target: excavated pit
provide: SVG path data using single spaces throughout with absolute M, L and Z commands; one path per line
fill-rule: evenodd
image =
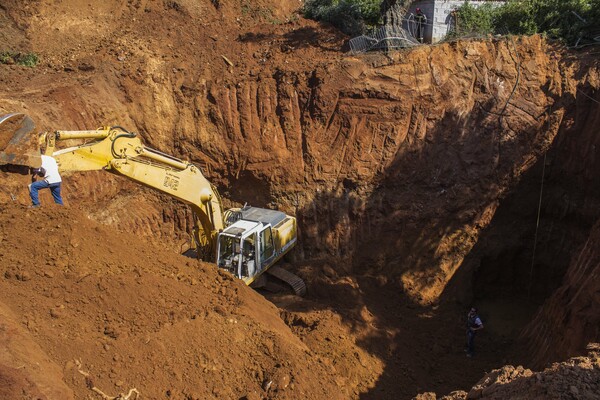
M 333 234 L 352 239 L 308 245 L 330 255 L 323 264 L 300 263 L 299 274 L 309 281 L 310 297 L 321 308 L 337 310 L 359 333 L 361 346 L 384 361 L 383 370 L 374 388 L 360 398 L 407 398 L 425 390 L 448 394 L 461 380 L 467 387 L 476 369 L 489 370 L 495 364 L 509 363 L 539 368 L 574 354 L 584 354 L 586 344 L 598 338 L 597 317 L 592 310 L 598 303 L 596 289 L 597 252 L 590 249 L 596 241 L 593 228 L 598 219 L 598 187 L 595 181 L 598 111 L 597 88 L 582 86 L 573 100 L 570 95 L 556 100 L 563 108 L 556 120 L 549 118 L 535 130 L 511 132 L 513 136 L 541 137 L 548 147 L 519 166 L 527 150 L 518 147 L 513 165 L 498 163 L 496 170 L 474 161 L 466 172 L 472 180 L 454 199 L 464 204 L 440 204 L 439 198 L 447 195 L 457 171 L 447 165 L 449 159 L 466 157 L 443 153 L 454 143 L 476 143 L 466 152 L 476 160 L 494 159 L 494 144 L 485 137 L 502 136 L 502 121 L 480 133 L 481 126 L 465 133 L 465 123 L 441 121 L 440 126 L 433 126 L 423 153 L 407 160 L 399 156 L 376 180 L 378 185 L 367 198 L 356 195 L 358 185 L 345 179 L 338 195 L 317 194 L 307 214 L 299 213 L 303 229 L 315 232 L 313 225 L 343 226 L 347 232 L 323 229 L 312 236 Z M 476 367 L 462 365 L 454 371 L 449 370 L 462 350 L 460 305 L 465 309 L 470 304 L 478 305 L 486 325 L 486 335 L 479 339 L 484 352 Z M 453 275 L 444 277 L 438 270 L 453 262 L 457 265 Z M 484 121 L 488 118 L 477 110 L 466 119 Z M 491 190 L 491 203 L 484 203 Z M 407 364 L 404 359 L 421 361 Z
M 418 157 L 399 157 L 377 179 L 377 186 L 367 198 L 356 196 L 357 184 L 344 180 L 340 195 L 315 195 L 318 205 L 310 205 L 314 210 L 323 209 L 327 225 L 348 227 L 348 232 L 334 234 L 353 238 L 347 241 L 327 242 L 320 249 L 333 255 L 319 268 L 313 264 L 299 268 L 300 274 L 308 278 L 313 297 L 321 307 L 332 308 L 355 324 L 362 318 L 362 345 L 386 363 L 375 389 L 360 398 L 386 398 L 392 393 L 409 397 L 425 388 L 440 393 L 449 393 L 456 382 L 472 380 L 470 366 L 462 366 L 452 373 L 446 367 L 455 364 L 456 354 L 462 351 L 461 332 L 447 331 L 460 325 L 461 317 L 456 305 L 478 304 L 486 324 L 486 336 L 480 339 L 487 356 L 476 368 L 489 369 L 496 363 L 513 363 L 538 368 L 576 353 L 583 354 L 588 341 L 598 340 L 597 319 L 590 310 L 597 305 L 593 275 L 584 282 L 586 293 L 579 299 L 569 299 L 567 307 L 555 293 L 578 292 L 565 277 L 584 247 L 589 247 L 598 214 L 598 188 L 595 184 L 598 100 L 596 88 L 584 85 L 573 99 L 570 94 L 555 100 L 563 109 L 538 125 L 538 130 L 512 131 L 509 135 L 515 137 L 540 138 L 547 147 L 539 154 L 528 154 L 524 147 L 536 145 L 524 139 L 516 148 L 496 148 L 490 137 L 502 137 L 503 121 L 494 117 L 498 126 L 479 125 L 489 117 L 477 109 L 465 118 L 475 121 L 472 130 L 465 133 L 465 122 L 443 120 L 428 133 L 431 137 Z M 451 195 L 464 204 L 440 204 L 439 197 L 448 196 L 447 186 L 455 190 L 456 172 L 447 162 L 470 157 L 470 169 L 463 169 L 470 181 L 462 193 Z M 508 164 L 496 163 L 494 169 L 481 162 L 499 157 L 502 151 L 514 157 Z M 325 223 L 309 210 L 308 219 L 302 212 L 303 227 Z M 577 333 L 565 341 L 570 350 L 549 343 L 559 344 L 562 329 Z M 454 274 L 448 277 L 439 273 L 451 262 L 456 263 Z M 590 274 L 598 267 L 592 256 L 584 266 Z M 450 143 L 473 144 L 465 151 L 453 149 Z M 363 213 L 347 212 L 356 204 L 361 204 Z M 417 365 L 402 362 L 405 358 L 422 360 Z M 549 298 L 556 309 L 568 308 L 558 313 L 548 306 Z M 567 326 L 561 314 L 577 327 Z M 578 322 L 570 313 L 577 313 L 583 321 Z M 421 308 L 413 303 L 434 305 Z M 445 153 L 449 148 L 461 154 Z M 431 333 L 442 329 L 443 335 Z M 470 220 L 472 226 L 460 224 Z M 369 316 L 359 315 L 367 309 Z M 557 323 L 552 328 L 547 320 Z
M 26 296 L 28 288 L 49 294 L 35 300 L 44 312 L 1 298 L 57 367 L 56 375 L 80 398 L 90 393 L 72 360 L 85 355 L 87 370 L 114 392 L 142 384 L 149 397 L 202 398 L 410 398 L 425 391 L 443 394 L 473 386 L 485 372 L 509 363 L 535 368 L 585 352 L 586 343 L 599 340 L 597 275 L 598 168 L 599 82 L 597 60 L 584 54 L 573 55 L 537 37 L 454 42 L 402 52 L 354 57 L 338 53 L 344 39 L 338 33 L 305 20 L 260 27 L 232 4 L 181 2 L 162 6 L 136 2 L 98 6 L 105 17 L 102 40 L 81 38 L 80 46 L 57 47 L 55 38 L 77 34 L 77 27 L 58 17 L 56 30 L 46 31 L 46 23 L 68 11 L 58 4 L 22 8 L 10 1 L 0 13 L 9 22 L 3 34 L 15 43 L 30 45 L 45 55 L 48 62 L 36 71 L 5 65 L 0 76 L 9 89 L 0 93 L 0 112 L 27 111 L 43 129 L 84 129 L 114 123 L 139 132 L 150 146 L 198 164 L 229 205 L 248 204 L 282 209 L 298 216 L 300 242 L 286 264 L 306 281 L 309 292 L 304 300 L 285 293 L 260 293 L 280 309 L 269 308 L 247 288 L 232 283 L 176 255 L 185 247 L 191 211 L 171 199 L 102 172 L 65 175 L 64 195 L 75 216 L 72 229 L 86 246 L 50 241 L 51 248 L 94 266 L 92 281 L 75 301 L 72 293 L 89 271 L 72 261 L 64 275 L 70 303 L 56 296 L 24 255 L 4 249 L 6 296 Z M 3 173 L 3 225 L 9 233 L 12 214 L 37 222 L 49 236 L 70 212 L 50 210 L 49 225 L 11 203 L 27 204 L 26 178 Z M 118 277 L 122 268 L 129 274 L 116 282 L 123 288 L 142 283 L 161 286 L 174 315 L 162 314 L 166 303 L 121 307 L 118 291 L 101 300 L 93 288 L 112 286 L 102 267 Z M 478 356 L 467 362 L 464 355 L 464 313 L 473 303 L 479 306 L 486 328 L 477 339 Z M 48 308 L 90 302 L 99 314 L 107 303 L 117 318 L 106 314 L 100 323 L 89 311 L 48 317 Z M 125 252 L 119 231 L 135 235 L 135 245 L 124 268 L 115 256 L 94 250 L 94 240 L 107 241 L 98 248 L 109 253 L 112 245 Z M 69 336 L 59 325 L 78 331 L 77 317 L 86 325 L 72 350 L 57 344 L 53 335 Z M 151 333 L 144 332 L 150 321 L 133 322 L 132 312 L 165 317 Z M 97 18 L 83 3 L 73 2 L 70 17 Z M 151 354 L 140 344 L 147 339 L 176 344 Z M 168 375 L 145 371 L 141 359 L 154 366 L 166 361 Z M 131 374 L 122 358 L 114 361 L 113 347 L 136 366 Z M 205 288 L 182 287 L 168 279 L 171 268 L 178 280 Z M 213 32 L 192 24 L 194 17 L 212 25 Z M 247 10 L 257 19 L 268 2 Z M 231 337 L 226 334 L 233 319 L 241 324 Z M 155 262 L 145 258 L 152 251 L 161 251 Z M 194 327 L 181 329 L 189 313 Z M 227 367 L 244 375 L 238 383 Z M 25 281 L 19 268 L 36 277 Z M 174 351 L 183 361 L 170 360 L 169 351 Z M 51 334 L 40 333 L 39 327 L 52 327 Z M 100 352 L 96 366 L 88 361 Z M 222 63 L 225 54 L 235 67 Z M 200 328 L 204 341 L 192 334 Z M 124 338 L 139 344 L 130 348 Z M 188 304 L 185 295 L 198 297 Z

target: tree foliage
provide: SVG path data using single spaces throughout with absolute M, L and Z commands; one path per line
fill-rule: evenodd
M 541 33 L 573 44 L 583 40 L 589 40 L 600 35 L 600 0 L 507 0 L 504 4 L 490 1 L 477 8 L 467 0 L 457 11 L 458 28 L 452 36 L 461 36 L 471 34 L 520 34 L 527 35 Z M 305 17 L 330 23 L 347 34 L 354 35 L 364 33 L 366 27 L 380 23 L 382 1 L 392 4 L 400 3 L 405 4 L 406 0 L 306 0 L 304 8 Z
M 459 35 L 470 33 L 486 34 L 491 33 L 506 33 L 527 35 L 541 33 L 570 43 L 574 43 L 591 35 L 598 29 L 600 21 L 600 0 L 509 0 L 501 6 L 491 6 L 492 3 L 483 5 L 477 8 L 467 1 L 457 10 L 458 18 Z
M 484 34 L 493 33 L 494 28 L 493 23 L 493 8 L 491 4 L 485 4 L 479 7 L 474 7 L 468 1 L 458 9 L 458 25 L 459 29 L 458 33 L 462 35 L 473 33 Z
M 330 23 L 345 33 L 351 35 L 357 35 L 363 33 L 367 26 L 378 24 L 380 17 L 380 8 L 381 0 L 306 0 L 304 8 L 304 13 L 305 17 Z

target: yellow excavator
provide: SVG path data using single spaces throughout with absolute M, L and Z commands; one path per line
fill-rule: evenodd
M 40 166 L 39 148 L 56 159 L 60 171 L 82 171 L 103 170 L 129 179 L 167 194 L 189 205 L 193 212 L 194 225 L 191 234 L 190 252 L 205 261 L 216 263 L 219 268 L 224 269 L 253 287 L 260 287 L 264 282 L 263 273 L 267 272 L 290 285 L 296 294 L 304 295 L 306 288 L 303 281 L 295 275 L 274 264 L 293 248 L 297 241 L 296 218 L 280 211 L 247 206 L 224 211 L 220 197 L 216 189 L 204 176 L 198 167 L 190 163 L 145 146 L 137 135 L 119 126 L 103 127 L 95 130 L 46 132 L 39 136 L 32 133 L 36 124 L 25 114 L 9 114 L 0 117 L 0 157 L 0 164 L 34 167 Z M 58 149 L 56 144 L 66 141 L 85 141 L 75 146 Z

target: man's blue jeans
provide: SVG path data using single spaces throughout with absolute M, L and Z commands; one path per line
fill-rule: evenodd
M 44 180 L 34 182 L 29 185 L 30 195 L 32 202 L 33 206 L 40 206 L 38 191 L 41 189 L 49 188 L 56 204 L 63 205 L 63 201 L 61 195 L 61 182 L 50 184 Z

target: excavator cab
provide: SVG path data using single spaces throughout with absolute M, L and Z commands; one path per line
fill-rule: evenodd
M 221 268 L 226 270 L 237 277 L 240 277 L 239 273 L 241 270 L 241 257 L 240 259 L 242 245 L 241 238 L 235 235 L 225 234 L 219 234 L 217 245 L 217 265 Z
M 217 235 L 217 265 L 249 284 L 258 278 L 262 273 L 268 269 L 296 244 L 296 219 L 280 211 L 253 207 L 245 207 L 239 211 L 238 220 Z
M 273 248 L 271 230 L 271 226 L 264 226 L 259 222 L 240 220 L 230 226 L 218 235 L 217 244 L 217 265 L 243 280 L 248 284 L 255 280 L 270 264 L 269 263 L 273 257 L 271 251 L 271 257 L 264 259 L 265 255 L 270 255 L 263 252 L 256 252 L 257 248 L 266 247 Z M 270 240 L 271 243 L 265 244 L 265 240 Z
M 217 253 L 216 260 L 218 267 L 227 271 L 252 287 L 258 288 L 266 285 L 263 273 L 267 273 L 278 280 L 287 283 L 297 295 L 304 296 L 306 292 L 306 287 L 302 279 L 290 272 L 274 264 L 284 256 L 296 243 L 297 238 L 296 229 L 296 219 L 280 211 L 253 207 L 245 207 L 237 212 L 237 220 L 226 228 L 218 233 L 216 240 Z

